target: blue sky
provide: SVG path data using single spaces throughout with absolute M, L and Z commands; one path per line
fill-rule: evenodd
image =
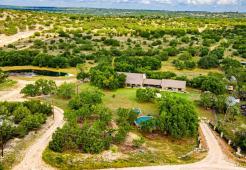
M 226 11 L 235 11 L 246 12 L 246 0 L 0 0 L 0 5 L 7 5 L 30 6 L 47 6 L 70 7 L 82 7 L 105 8 L 111 8 L 132 9 L 149 9 L 166 10 L 199 11 L 219 11 L 217 12 Z

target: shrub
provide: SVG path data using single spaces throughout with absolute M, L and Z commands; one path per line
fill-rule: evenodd
M 96 90 L 87 91 L 81 92 L 78 96 L 74 96 L 69 102 L 69 107 L 75 110 L 77 110 L 82 107 L 87 105 L 91 106 L 93 105 L 102 103 L 102 95 L 103 95 L 100 91 Z
M 21 93 L 26 95 L 27 96 L 31 96 L 32 97 L 40 95 L 40 91 L 39 91 L 38 87 L 32 84 L 29 84 L 25 86 L 21 91 Z
M 143 137 L 142 137 L 138 139 L 134 139 L 133 142 L 133 146 L 137 148 L 140 148 L 144 143 L 145 142 Z
M 52 80 L 48 80 L 40 79 L 36 81 L 34 85 L 33 84 L 29 84 L 24 87 L 21 91 L 21 93 L 26 95 L 27 96 L 33 96 L 31 97 L 37 96 L 43 94 L 43 95 L 54 94 L 56 90 L 57 87 L 56 86 L 55 82 Z
M 209 56 L 202 57 L 198 62 L 199 67 L 206 69 L 213 68 L 215 68 L 219 66 L 219 61 L 217 57 L 213 55 L 209 55 Z
M 144 89 L 137 89 L 136 93 L 136 97 L 139 102 L 149 102 L 153 101 L 156 95 L 157 90 L 155 89 L 148 88 Z
M 207 79 L 202 82 L 201 89 L 204 91 L 209 91 L 218 95 L 219 94 L 224 94 L 226 91 L 226 85 L 219 79 L 215 77 L 209 76 Z
M 60 86 L 59 86 L 57 90 L 57 94 L 58 96 L 66 99 L 70 99 L 75 93 L 75 84 L 73 83 L 65 83 L 67 82 L 64 83 Z
M 245 152 L 246 150 L 246 130 L 240 130 L 242 131 L 238 131 L 236 134 L 236 143 L 242 150 L 243 151 Z
M 13 114 L 14 118 L 14 122 L 17 123 L 21 122 L 22 120 L 23 119 L 31 114 L 30 110 L 26 107 L 21 105 L 19 106 L 14 110 Z

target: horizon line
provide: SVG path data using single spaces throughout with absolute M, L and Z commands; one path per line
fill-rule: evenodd
M 1 9 L 12 9 L 16 8 L 17 9 L 22 7 L 25 8 L 59 8 L 63 9 L 61 8 L 67 9 L 65 8 L 76 9 L 96 9 L 113 10 L 122 10 L 139 11 L 154 11 L 171 12 L 194 12 L 211 13 L 236 13 L 245 14 L 246 12 L 240 11 L 213 11 L 191 10 L 174 10 L 156 9 L 152 9 L 142 8 L 138 9 L 130 8 L 116 8 L 110 7 L 112 8 L 98 7 L 77 7 L 55 6 L 43 5 L 45 6 L 26 5 L 22 6 L 18 5 L 4 5 L 0 4 L 0 10 Z M 2 7 L 10 7 L 8 8 L 1 8 Z

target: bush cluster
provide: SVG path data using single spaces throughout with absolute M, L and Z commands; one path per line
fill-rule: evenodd
M 52 109 L 51 105 L 37 101 L 26 101 L 22 103 L 20 102 L 1 102 L 0 105 L 0 112 L 3 119 L 3 124 L 1 129 L 3 136 L 3 143 L 5 144 L 8 140 L 13 138 L 16 137 L 23 137 L 30 131 L 38 129 L 41 125 L 45 123 L 47 116 L 48 116 L 52 113 Z

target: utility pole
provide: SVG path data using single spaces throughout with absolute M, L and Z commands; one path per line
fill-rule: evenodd
M 4 154 L 4 149 L 3 136 L 3 119 L 0 119 L 1 133 L 1 155 L 3 158 Z
M 1 125 L 1 147 L 2 153 L 1 151 L 2 158 L 4 155 L 4 150 L 3 137 L 3 131 L 2 133 L 3 129 Z
M 78 97 L 79 91 L 79 84 L 76 84 L 76 88 L 77 90 L 76 91 Z
M 55 112 L 54 114 L 55 110 L 54 107 L 54 102 L 52 98 L 52 107 L 53 117 L 53 121 L 55 118 L 55 114 L 54 116 Z

